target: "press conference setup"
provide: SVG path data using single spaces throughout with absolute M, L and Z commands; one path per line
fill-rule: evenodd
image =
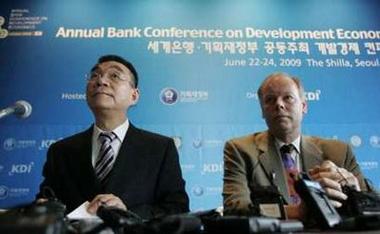
M 224 234 L 279 233 L 380 233 L 380 108 L 378 95 L 380 84 L 380 3 L 376 0 L 210 0 L 206 1 L 150 0 L 79 0 L 56 1 L 36 0 L 3 0 L 0 9 L 0 233 L 29 234 L 124 233 L 141 234 Z

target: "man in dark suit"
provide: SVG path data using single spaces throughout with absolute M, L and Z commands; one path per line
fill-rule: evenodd
M 177 150 L 172 139 L 134 127 L 127 118 L 127 110 L 139 100 L 138 75 L 133 65 L 121 57 L 114 55 L 108 55 L 100 58 L 89 74 L 86 93 L 87 102 L 95 117 L 95 123 L 87 130 L 59 141 L 52 145 L 49 149 L 43 171 L 44 179 L 40 186 L 40 192 L 36 197 L 42 199 L 44 188 L 51 188 L 58 199 L 62 201 L 67 207 L 68 213 L 86 201 L 90 202 L 87 210 L 91 213 L 95 213 L 100 205 L 111 206 L 126 210 L 130 210 L 145 218 L 151 218 L 171 214 L 187 212 L 189 208 L 188 196 L 185 191 L 185 183 L 182 177 Z
M 224 210 L 226 214 L 249 214 L 252 204 L 250 196 L 252 187 L 275 185 L 288 204 L 285 208 L 288 218 L 302 218 L 305 214 L 304 206 L 291 184 L 291 169 L 295 173 L 308 171 L 312 178 L 320 183 L 333 203 L 337 207 L 341 206 L 341 201 L 348 198 L 342 191 L 342 186 L 346 185 L 353 186 L 358 190 L 367 189 L 362 174 L 349 145 L 339 141 L 301 135 L 301 123 L 303 116 L 307 111 L 307 105 L 302 85 L 299 80 L 284 73 L 274 73 L 266 78 L 261 85 L 258 92 L 263 117 L 266 121 L 269 130 L 230 140 L 226 143 L 224 151 L 224 184 L 223 188 Z M 286 154 L 283 149 L 289 149 Z M 285 155 L 290 157 L 284 160 Z

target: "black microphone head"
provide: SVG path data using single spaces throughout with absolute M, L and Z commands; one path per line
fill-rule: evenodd
M 18 117 L 22 118 L 26 118 L 30 116 L 32 112 L 32 107 L 30 103 L 26 101 L 22 100 L 18 100 L 14 105 L 15 112 L 14 112 Z

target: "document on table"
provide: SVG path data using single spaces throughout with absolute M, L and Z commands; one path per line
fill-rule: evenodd
M 100 219 L 97 215 L 93 214 L 89 214 L 91 213 L 87 212 L 87 208 L 90 202 L 86 201 L 66 216 L 70 219 L 74 219 L 78 220 L 83 219 L 96 219 L 100 220 Z

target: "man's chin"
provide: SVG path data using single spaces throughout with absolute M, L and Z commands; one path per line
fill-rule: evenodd
M 278 123 L 274 125 L 274 129 L 276 129 L 276 132 L 280 132 L 285 133 L 290 131 L 291 129 L 292 131 L 292 127 L 290 123 L 286 122 L 282 122 Z
M 95 102 L 90 104 L 91 109 L 94 110 L 108 109 L 112 109 L 111 108 L 113 104 L 109 102 L 101 101 L 103 102 Z

